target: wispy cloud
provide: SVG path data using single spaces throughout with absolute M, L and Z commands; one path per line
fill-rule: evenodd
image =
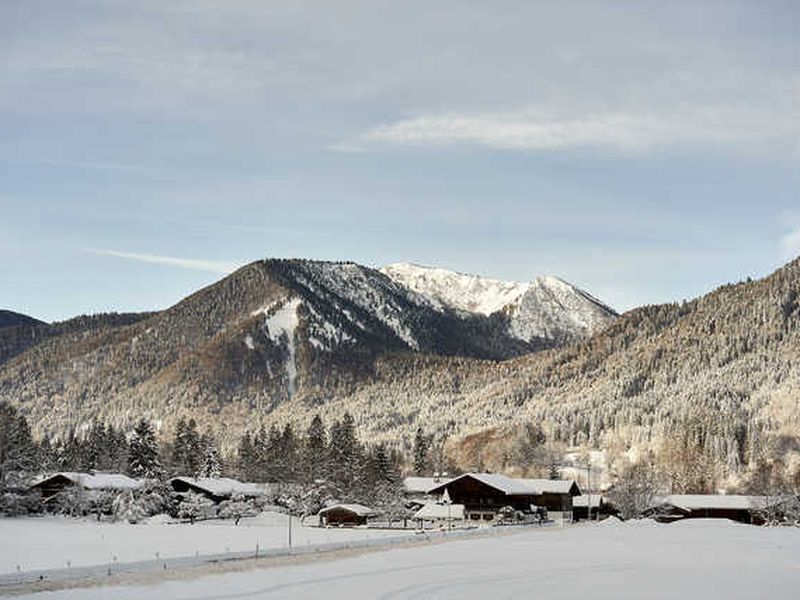
M 124 252 L 106 249 L 85 249 L 88 253 L 125 259 L 186 269 L 210 272 L 221 274 L 228 274 L 241 267 L 243 263 L 228 261 L 215 261 L 148 254 Z
M 800 113 L 793 108 L 788 112 L 769 112 L 734 106 L 705 106 L 678 110 L 648 111 L 619 110 L 594 113 L 556 112 L 533 108 L 521 110 L 475 113 L 442 113 L 414 116 L 379 125 L 360 135 L 356 140 L 331 147 L 335 151 L 351 151 L 389 145 L 424 146 L 468 144 L 508 150 L 548 150 L 594 148 L 610 149 L 618 152 L 637 153 L 661 147 L 683 145 L 721 145 L 739 151 L 758 151 L 761 147 L 785 144 L 790 148 L 800 129 Z
M 784 258 L 788 260 L 800 256 L 800 226 L 797 227 L 785 234 L 781 239 L 781 248 Z

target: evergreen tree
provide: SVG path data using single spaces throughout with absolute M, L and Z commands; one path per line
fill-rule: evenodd
M 326 455 L 327 447 L 325 426 L 319 414 L 316 414 L 312 420 L 307 430 L 303 446 L 302 458 L 303 478 L 308 482 L 312 482 L 324 477 L 326 470 Z
M 346 413 L 341 421 L 335 422 L 331 429 L 329 446 L 328 450 L 329 466 L 332 481 L 340 488 L 345 497 L 352 497 L 357 491 L 357 485 L 363 472 L 363 452 L 355 433 L 354 421 L 350 413 Z
M 158 479 L 162 474 L 162 468 L 159 455 L 159 449 L 155 434 L 150 423 L 143 418 L 135 426 L 129 447 L 129 474 L 135 478 Z
M 283 471 L 281 481 L 286 482 L 293 482 L 297 480 L 298 462 L 298 443 L 291 424 L 286 424 L 281 434 L 278 451 L 282 464 Z
M 10 483 L 21 483 L 25 477 L 36 469 L 36 448 L 31 436 L 29 426 L 24 416 L 8 403 L 0 402 L 0 488 Z
M 104 468 L 108 462 L 107 458 L 108 454 L 108 441 L 106 437 L 106 429 L 104 423 L 95 421 L 89 433 L 83 442 L 84 450 L 81 457 L 82 461 L 81 470 L 89 472 Z
M 180 419 L 176 426 L 172 447 L 171 461 L 173 470 L 176 474 L 192 476 L 202 469 L 205 453 L 201 437 L 198 433 L 195 419 L 186 420 Z
M 257 461 L 253 441 L 249 433 L 245 433 L 240 440 L 237 451 L 236 466 L 237 476 L 245 481 L 255 481 L 257 478 Z
M 416 432 L 413 449 L 414 465 L 414 471 L 416 475 L 421 476 L 427 475 L 430 471 L 429 456 L 429 439 L 424 433 L 421 427 L 419 427 Z
M 204 454 L 203 464 L 200 469 L 197 475 L 200 477 L 217 478 L 221 477 L 221 466 L 218 452 L 215 441 L 210 435 L 203 436 Z

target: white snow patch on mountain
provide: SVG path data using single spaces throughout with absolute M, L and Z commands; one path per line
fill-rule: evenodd
M 408 263 L 396 263 L 384 267 L 379 270 L 398 283 L 429 299 L 438 310 L 449 309 L 486 315 L 502 312 L 509 317 L 508 332 L 517 339 L 528 341 L 537 339 L 558 340 L 582 338 L 608 325 L 617 316 L 614 311 L 584 291 L 556 277 L 538 277 L 529 283 L 508 282 L 455 272 L 440 268 L 426 267 Z
M 297 371 L 295 337 L 296 330 L 299 323 L 297 310 L 301 302 L 300 298 L 292 298 L 266 319 L 265 325 L 268 335 L 274 342 L 279 343 L 284 339 L 287 346 L 288 356 L 286 364 L 286 368 L 288 379 L 288 394 L 290 399 L 294 396 L 296 389 Z
M 461 273 L 439 268 L 426 267 L 409 263 L 394 263 L 378 269 L 383 273 L 395 281 L 433 301 L 435 307 L 440 310 L 447 308 L 488 315 L 493 314 L 519 299 L 527 290 L 530 284 L 497 280 Z

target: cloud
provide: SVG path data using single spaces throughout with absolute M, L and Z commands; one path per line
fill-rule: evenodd
M 792 259 L 800 256 L 800 225 L 793 230 L 785 234 L 781 239 L 781 249 L 785 259 Z
M 745 151 L 754 152 L 767 147 L 784 146 L 790 152 L 800 130 L 800 114 L 795 109 L 757 110 L 747 107 L 709 105 L 679 110 L 628 111 L 624 109 L 593 113 L 569 112 L 554 112 L 536 108 L 495 112 L 469 113 L 452 112 L 414 116 L 379 125 L 365 132 L 353 142 L 345 142 L 330 149 L 338 150 L 387 146 L 438 146 L 471 145 L 508 150 L 555 150 L 599 148 L 625 153 L 641 153 L 661 147 L 685 145 L 715 145 L 739 152 Z
M 93 254 L 126 259 L 155 264 L 171 266 L 185 269 L 203 271 L 221 274 L 229 274 L 242 266 L 242 263 L 226 261 L 215 261 L 196 259 L 192 259 L 158 255 L 124 252 L 105 249 L 86 249 L 86 252 Z

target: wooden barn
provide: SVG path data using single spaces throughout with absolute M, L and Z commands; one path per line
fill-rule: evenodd
M 572 480 L 520 479 L 497 474 L 479 473 L 467 473 L 430 489 L 429 494 L 440 495 L 446 492 L 453 503 L 465 505 L 465 519 L 474 522 L 492 522 L 496 520 L 501 509 L 509 507 L 526 514 L 535 513 L 544 508 L 550 517 L 557 519 L 564 518 L 571 519 L 573 507 L 572 498 L 581 494 L 578 484 Z
M 170 486 L 177 495 L 193 492 L 204 496 L 215 503 L 219 503 L 234 496 L 242 496 L 248 498 L 253 498 L 267 495 L 269 487 L 265 484 L 247 483 L 230 478 L 212 478 L 174 477 L 169 482 Z
M 370 508 L 359 504 L 338 504 L 323 509 L 318 512 L 320 526 L 349 526 L 366 525 L 369 518 L 377 516 L 377 512 Z
M 683 519 L 700 518 L 726 519 L 737 522 L 749 524 L 764 524 L 763 518 L 758 514 L 767 507 L 770 501 L 769 497 L 761 496 L 706 494 L 702 495 L 671 495 L 657 500 L 648 513 L 658 521 L 668 523 Z
M 600 494 L 586 494 L 573 498 L 573 521 L 585 520 L 590 517 L 593 520 L 603 519 L 609 516 L 614 515 L 618 512 L 605 496 Z
M 30 490 L 39 490 L 44 501 L 71 487 L 78 488 L 85 491 L 91 495 L 104 491 L 127 491 L 142 488 L 142 482 L 131 478 L 123 474 L 111 473 L 101 473 L 59 472 L 39 479 L 30 486 Z

